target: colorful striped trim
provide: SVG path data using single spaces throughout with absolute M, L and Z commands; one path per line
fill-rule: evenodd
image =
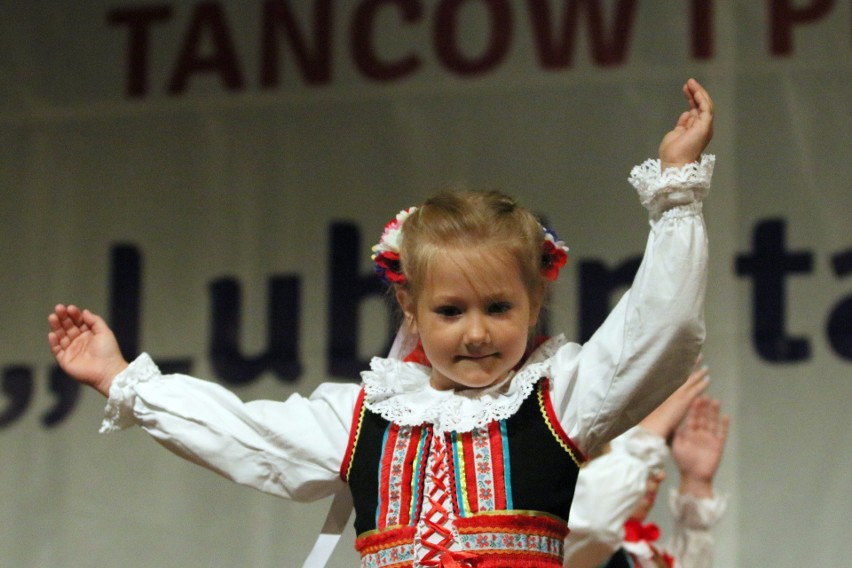
M 455 517 L 461 517 L 460 507 L 463 507 L 460 496 L 459 483 L 457 477 L 457 467 L 455 464 L 455 453 L 453 435 L 447 432 L 444 436 L 444 442 L 447 449 L 449 463 L 447 469 L 447 485 L 449 493 L 449 500 L 453 507 L 453 512 Z M 453 491 L 455 491 L 455 497 L 453 497 Z
M 380 529 L 387 526 L 396 526 L 413 525 L 418 518 L 422 504 L 422 490 L 423 470 L 427 461 L 423 455 L 427 447 L 426 441 L 430 436 L 426 428 L 422 427 L 399 426 L 391 422 L 385 430 L 382 442 L 382 453 L 380 460 L 375 526 Z
M 559 422 L 554 411 L 549 393 L 550 387 L 550 379 L 544 378 L 540 383 L 537 394 L 540 409 L 542 414 L 549 429 L 556 440 L 569 455 L 579 468 L 587 458 L 566 433 Z
M 450 452 L 452 459 L 454 475 L 452 477 L 456 492 L 457 510 L 457 515 L 462 517 L 471 515 L 469 497 L 467 493 L 468 483 L 466 483 L 466 477 L 464 454 L 464 434 L 458 434 L 454 433 L 450 435 L 451 439 Z
M 390 453 L 388 450 L 388 440 L 393 427 L 391 422 L 385 429 L 381 445 L 382 451 L 381 457 L 379 463 L 377 484 L 378 483 L 377 499 L 374 523 L 377 528 L 381 528 L 385 525 L 381 521 L 385 518 L 387 507 L 387 502 L 385 498 L 387 491 L 388 478 L 390 474 L 389 469 Z
M 514 509 L 511 480 L 511 467 L 510 454 L 508 444 L 508 436 L 506 420 L 500 420 L 500 430 L 499 435 L 501 440 L 503 464 L 502 463 L 503 473 L 503 485 L 505 504 L 501 509 Z
M 492 423 L 488 426 L 487 438 L 485 442 L 484 448 L 488 453 L 487 457 L 490 461 L 490 468 L 491 484 L 489 488 L 492 493 L 490 503 L 489 510 L 503 510 L 509 508 L 507 494 L 511 491 L 506 489 L 509 480 L 508 453 L 505 425 L 505 420 L 500 421 Z M 487 509 L 480 504 L 479 511 Z
M 482 514 L 456 520 L 456 526 L 459 536 L 459 543 L 463 551 L 475 553 L 484 558 L 498 556 L 505 560 L 509 554 L 520 561 L 525 560 L 536 566 L 555 565 L 561 566 L 563 554 L 563 542 L 568 532 L 567 524 L 562 520 L 549 515 L 528 511 L 504 511 L 497 514 Z
M 512 501 L 511 494 L 508 443 L 505 420 L 491 423 L 483 428 L 478 428 L 466 433 L 454 433 L 450 435 L 454 479 L 463 480 L 463 483 L 454 483 L 455 491 L 455 503 L 454 508 L 458 517 L 467 517 L 482 512 L 510 508 Z
M 340 472 L 340 476 L 342 480 L 348 482 L 355 450 L 360 433 L 365 410 L 363 403 L 366 391 L 362 388 L 357 398 L 350 430 L 349 440 L 341 467 Z
M 566 524 L 566 520 L 558 516 L 546 512 L 534 510 L 517 509 L 515 510 L 501 510 L 482 512 L 463 522 L 468 525 L 479 525 L 491 523 L 502 523 L 506 521 L 490 521 L 485 520 L 508 516 L 520 519 L 541 519 L 540 522 L 550 526 L 551 522 L 558 526 L 560 531 Z M 523 522 L 516 519 L 514 522 Z M 535 523 L 539 521 L 531 521 Z
M 423 501 L 423 495 L 422 490 L 424 486 L 423 482 L 427 460 L 425 458 L 426 449 L 430 447 L 432 438 L 432 429 L 423 427 L 421 431 L 411 469 L 413 474 L 411 481 L 411 500 L 409 514 L 409 524 L 413 524 L 415 519 L 419 518 L 421 513 Z
M 355 543 L 355 548 L 361 555 L 361 568 L 406 568 L 414 566 L 415 555 L 414 550 L 415 527 L 394 527 L 380 531 L 370 531 L 358 537 Z

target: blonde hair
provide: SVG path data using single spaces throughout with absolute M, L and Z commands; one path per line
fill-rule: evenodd
M 406 277 L 406 283 L 402 285 L 415 299 L 425 283 L 429 268 L 433 262 L 439 262 L 441 253 L 451 249 L 465 247 L 481 247 L 496 258 L 515 261 L 532 305 L 541 306 L 548 282 L 542 273 L 542 249 L 544 234 L 537 217 L 511 197 L 495 190 L 456 190 L 441 192 L 428 199 L 406 219 L 400 246 L 400 258 L 401 268 Z

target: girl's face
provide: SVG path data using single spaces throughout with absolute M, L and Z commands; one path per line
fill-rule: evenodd
M 494 253 L 483 247 L 448 251 L 431 265 L 426 280 L 415 303 L 404 291 L 398 298 L 415 331 L 419 334 L 425 353 L 432 365 L 431 385 L 438 390 L 488 387 L 503 378 L 521 359 L 526 349 L 529 330 L 537 322 L 538 306 L 533 307 L 515 262 L 496 260 Z
M 631 519 L 637 520 L 641 522 L 647 518 L 654 505 L 660 486 L 666 477 L 666 473 L 664 469 L 660 468 L 653 468 L 649 473 L 646 485 L 646 492 L 635 508 L 631 515 Z

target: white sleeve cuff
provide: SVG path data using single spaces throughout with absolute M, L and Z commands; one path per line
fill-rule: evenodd
M 611 444 L 613 452 L 624 452 L 638 459 L 649 468 L 662 467 L 669 453 L 668 449 L 663 438 L 640 426 L 635 426 L 628 431 L 612 440 Z
M 698 498 L 689 494 L 680 494 L 676 488 L 671 488 L 669 494 L 669 506 L 676 521 L 689 529 L 709 529 L 717 524 L 727 508 L 727 496 L 717 494 L 710 498 Z
M 693 162 L 677 168 L 671 168 L 661 171 L 660 159 L 648 160 L 633 168 L 628 179 L 637 191 L 642 205 L 655 217 L 672 208 L 702 201 L 708 194 L 715 162 L 715 155 L 703 154 L 699 162 Z
M 108 400 L 105 409 L 105 415 L 100 427 L 100 433 L 107 433 L 126 429 L 136 424 L 133 412 L 133 408 L 136 398 L 135 385 L 143 383 L 162 376 L 158 367 L 147 353 L 142 353 L 123 371 L 114 377 L 110 388 Z

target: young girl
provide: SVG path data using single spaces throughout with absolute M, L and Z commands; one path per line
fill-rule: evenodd
M 108 397 L 102 432 L 139 425 L 171 451 L 235 481 L 290 499 L 311 501 L 340 491 L 347 483 L 354 501 L 356 538 L 362 566 L 560 566 L 574 484 L 582 457 L 637 423 L 679 386 L 699 352 L 704 338 L 703 306 L 706 271 L 706 235 L 701 211 L 713 166 L 713 156 L 699 157 L 712 136 L 713 104 L 705 90 L 692 78 L 682 88 L 690 106 L 659 145 L 660 159 L 633 169 L 631 180 L 651 214 L 652 228 L 644 259 L 633 285 L 591 340 L 581 347 L 556 336 L 526 354 L 547 288 L 565 261 L 565 246 L 512 199 L 498 193 L 445 193 L 399 214 L 387 227 L 375 251 L 376 270 L 391 283 L 404 316 L 399 353 L 406 356 L 412 343 L 419 345 L 407 358 L 374 358 L 360 385 L 324 383 L 308 399 L 295 395 L 285 402 L 259 401 L 245 403 L 217 384 L 179 375 L 163 376 L 146 353 L 128 365 L 104 320 L 89 311 L 59 304 L 49 318 L 49 343 L 58 362 L 68 374 Z

